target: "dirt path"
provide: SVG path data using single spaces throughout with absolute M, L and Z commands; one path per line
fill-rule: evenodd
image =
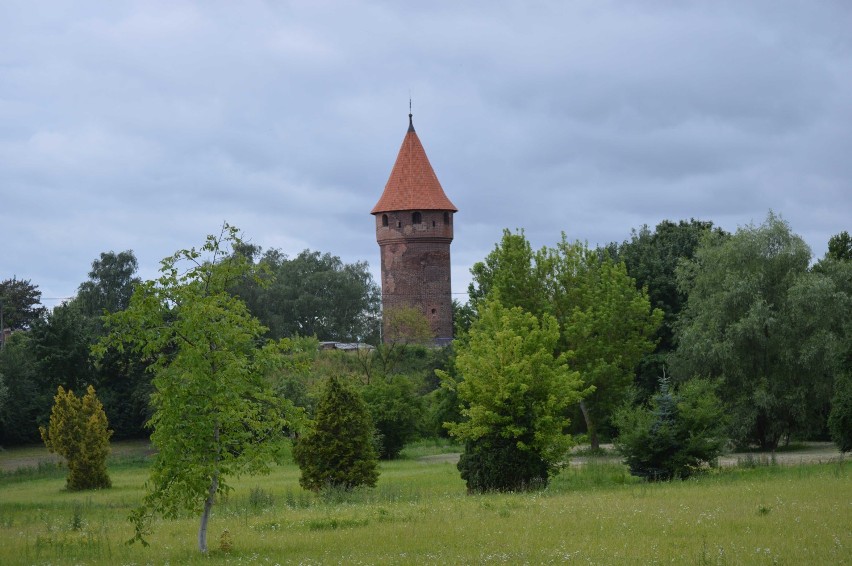
M 768 464 L 774 462 L 780 465 L 794 465 L 831 462 L 840 460 L 842 456 L 834 444 L 829 442 L 808 442 L 802 444 L 800 448 L 794 450 L 777 452 L 773 455 L 769 453 L 733 453 L 727 454 L 719 459 L 719 464 L 723 467 L 733 467 L 741 463 L 752 462 L 756 464 Z M 607 454 L 603 456 L 589 456 L 579 455 L 571 457 L 570 465 L 578 467 L 591 461 L 600 462 L 620 462 L 620 457 L 615 453 L 612 445 L 601 445 Z M 426 463 L 457 463 L 461 453 L 448 453 L 421 457 L 417 460 Z
M 780 465 L 793 465 L 830 462 L 840 460 L 842 456 L 833 443 L 825 442 L 806 442 L 795 450 L 778 452 L 773 455 L 766 453 L 732 453 L 719 458 L 719 464 L 724 467 L 732 467 L 741 463 L 770 464 L 773 460 Z M 0 448 L 0 471 L 9 472 L 23 468 L 36 468 L 42 465 L 61 462 L 59 457 L 48 453 L 42 446 L 4 451 Z M 111 458 L 118 458 L 142 456 L 148 456 L 153 453 L 150 444 L 146 441 L 122 441 L 113 444 Z M 608 455 L 600 456 L 575 455 L 571 458 L 570 465 L 579 467 L 591 461 L 600 462 L 617 462 L 621 460 L 614 450 L 613 445 L 602 445 Z M 421 457 L 417 460 L 424 463 L 457 463 L 461 453 L 446 453 Z

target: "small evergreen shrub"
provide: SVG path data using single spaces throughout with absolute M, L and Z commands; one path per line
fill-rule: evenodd
M 101 403 L 96 396 L 94 388 L 90 385 L 85 396 L 80 400 L 71 390 L 66 391 L 60 385 L 55 397 L 48 428 L 39 427 L 40 434 L 48 450 L 66 458 L 68 470 L 67 488 L 71 490 L 80 490 L 112 487 L 106 468 L 106 459 L 110 451 L 109 440 L 113 431 L 109 430 L 106 416 Z
M 626 406 L 616 413 L 614 421 L 621 433 L 614 443 L 625 459 L 632 474 L 653 481 L 668 480 L 674 478 L 687 478 L 707 463 L 713 463 L 722 452 L 726 441 L 724 434 L 725 426 L 724 409 L 715 392 L 715 385 L 706 379 L 693 379 L 683 384 L 679 390 L 673 390 L 665 378 L 660 381 L 660 391 L 653 395 L 648 406 Z
M 351 490 L 360 486 L 375 487 L 378 476 L 378 459 L 373 440 L 374 428 L 366 404 L 356 390 L 331 376 L 317 405 L 313 426 L 310 432 L 295 442 L 292 456 L 301 470 L 300 484 L 303 488 L 316 492 L 326 489 L 338 489 Z

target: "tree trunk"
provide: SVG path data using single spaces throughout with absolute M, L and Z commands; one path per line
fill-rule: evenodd
M 207 498 L 205 502 L 203 512 L 201 518 L 200 527 L 198 535 L 198 543 L 200 552 L 205 554 L 208 552 L 207 541 L 207 528 L 211 510 L 214 502 L 216 491 L 218 487 L 218 472 L 213 477 L 210 485 Z
M 214 440 L 217 447 L 217 452 L 214 459 L 215 466 L 204 507 L 201 519 L 198 537 L 198 543 L 200 552 L 206 555 L 208 550 L 207 541 L 207 527 L 211 510 L 215 500 L 215 496 L 218 488 L 218 467 L 219 457 L 218 450 L 220 435 L 219 425 L 217 421 L 214 431 Z
M 597 432 L 587 407 L 584 401 L 580 401 L 580 406 L 587 428 L 590 443 L 593 450 L 598 450 L 600 446 Z

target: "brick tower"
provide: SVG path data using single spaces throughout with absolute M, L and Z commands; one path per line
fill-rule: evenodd
M 412 115 L 409 113 L 409 127 L 382 195 L 370 213 L 375 216 L 377 240 L 380 246 L 381 266 L 382 307 L 385 312 L 399 306 L 409 306 L 422 310 L 438 343 L 450 342 L 453 336 L 450 258 L 450 245 L 453 238 L 453 214 L 458 210 L 445 194 L 434 172 L 413 126 Z M 387 328 L 383 328 L 383 336 L 387 337 Z

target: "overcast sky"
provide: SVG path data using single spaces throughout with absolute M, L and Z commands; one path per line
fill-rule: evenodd
M 629 239 L 631 228 L 695 217 L 732 231 L 776 211 L 822 257 L 830 236 L 852 227 L 852 1 L 730 1 L 356 2 L 148 1 L 136 2 L 0 0 L 0 278 L 28 279 L 40 287 L 47 306 L 74 294 L 100 252 L 133 249 L 143 278 L 156 277 L 160 259 L 181 248 L 199 245 L 226 220 L 242 229 L 253 243 L 294 255 L 306 248 L 329 252 L 347 261 L 368 261 L 378 281 L 378 249 L 370 210 L 381 194 L 407 128 L 410 94 L 416 129 L 447 196 L 458 206 L 452 250 L 454 292 L 466 292 L 470 266 L 490 252 L 504 228 L 523 228 L 535 247 L 554 244 L 562 233 L 593 245 Z

